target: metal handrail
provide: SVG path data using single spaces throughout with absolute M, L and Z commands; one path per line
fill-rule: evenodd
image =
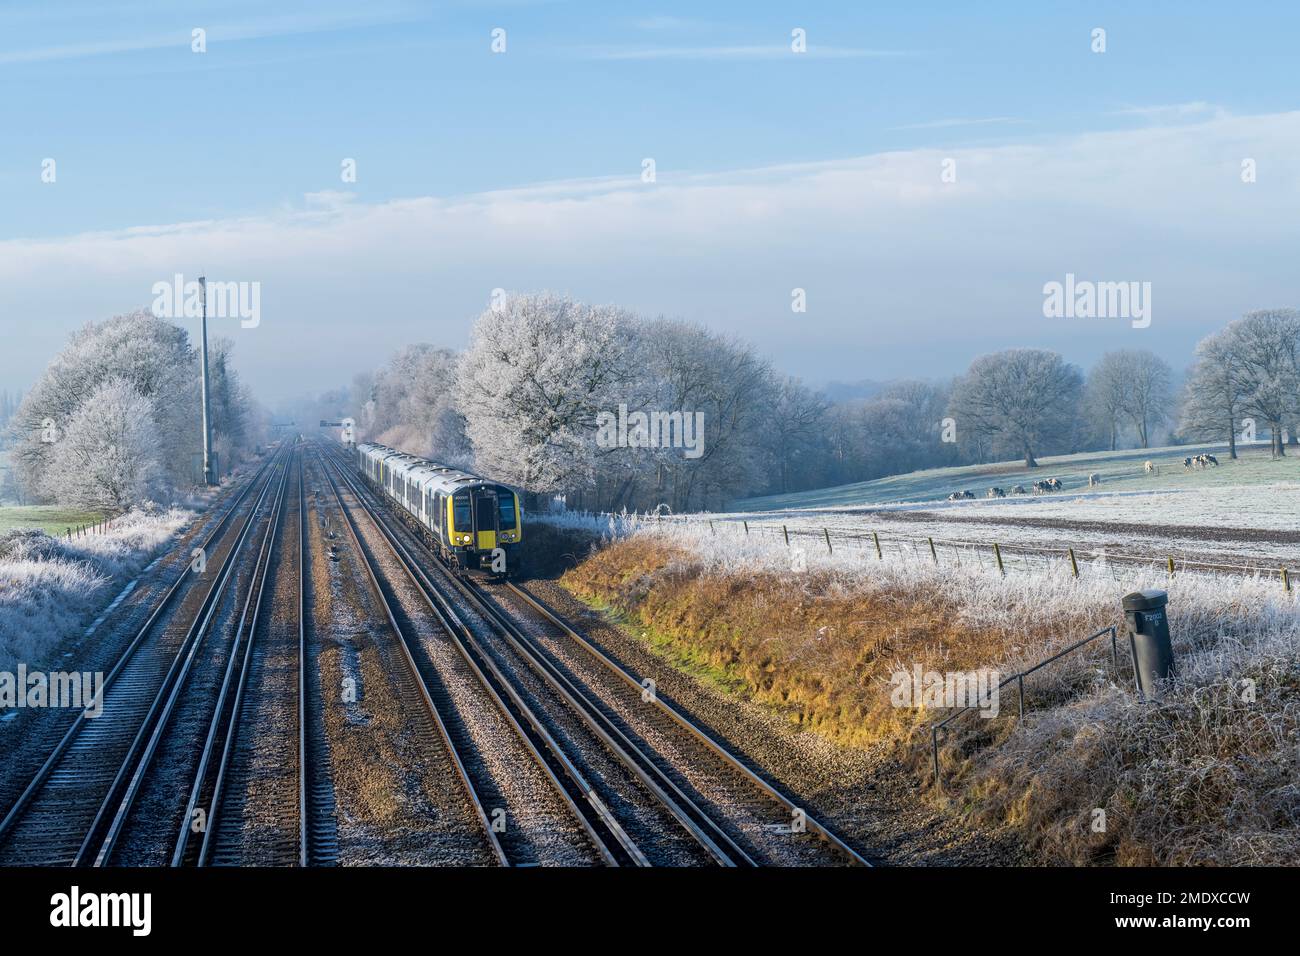
M 1018 719 L 1024 719 L 1024 678 L 1090 643 L 1099 637 L 1109 634 L 1111 639 L 1111 656 L 1113 670 L 1117 678 L 1119 672 L 1118 649 L 1118 629 L 1116 625 L 1111 625 L 1100 630 L 1024 670 L 1007 677 L 998 684 L 998 691 L 1015 681 L 1018 686 Z M 939 732 L 951 722 L 971 710 L 976 709 L 976 705 L 966 705 L 931 726 L 933 768 L 936 785 L 942 785 L 939 764 Z M 1136 674 L 1136 659 L 1134 655 L 1133 660 L 1134 669 Z M 1131 655 L 1136 653 L 1131 647 Z

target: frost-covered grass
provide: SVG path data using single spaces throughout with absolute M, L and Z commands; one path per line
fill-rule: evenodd
M 991 485 L 1009 488 L 1019 483 L 1029 490 L 1033 481 L 1049 477 L 1060 477 L 1067 492 L 1087 490 L 1088 475 L 1095 473 L 1102 478 L 1102 490 L 1144 491 L 1202 489 L 1224 486 L 1300 482 L 1300 453 L 1274 462 L 1266 445 L 1239 446 L 1239 460 L 1228 459 L 1225 445 L 1206 444 L 1039 458 L 1039 469 L 1026 469 L 1020 461 L 925 470 L 858 483 L 800 493 L 745 499 L 732 503 L 732 510 L 749 512 L 861 506 L 903 502 L 940 502 L 952 491 L 969 490 L 981 497 Z M 1221 467 L 1189 470 L 1182 467 L 1183 458 L 1207 451 L 1218 458 Z M 1142 464 L 1149 459 L 1160 468 L 1157 475 L 1146 475 Z
M 782 527 L 807 537 L 820 538 L 826 528 L 835 544 L 848 545 L 876 532 L 887 555 L 919 548 L 928 554 L 927 536 L 939 541 L 939 557 L 944 564 L 956 561 L 947 541 L 988 549 L 993 543 L 1062 561 L 1066 548 L 1074 548 L 1080 560 L 1092 560 L 1103 555 L 1147 560 L 1154 566 L 1172 554 L 1182 563 L 1249 565 L 1274 572 L 1284 565 L 1294 572 L 1300 565 L 1300 544 L 1268 533 L 1300 531 L 1300 484 L 1212 488 L 1196 492 L 1120 493 L 934 504 L 922 507 L 888 506 L 862 514 L 839 511 L 736 514 L 711 517 L 720 533 L 735 534 L 745 520 L 752 533 L 780 537 Z
M 619 514 L 594 514 L 589 512 L 567 511 L 556 511 L 525 515 L 525 522 L 542 522 L 563 530 L 585 532 L 600 538 L 620 537 L 630 533 L 640 527 L 653 524 L 653 520 L 629 513 Z
M 98 609 L 112 597 L 112 591 L 134 576 L 195 517 L 192 511 L 175 509 L 152 512 L 131 512 L 116 519 L 106 532 L 69 540 L 52 537 L 41 531 L 10 531 L 0 536 L 0 670 L 11 670 L 20 660 L 33 667 L 42 665 L 56 646 L 82 629 Z
M 855 746 L 894 746 L 916 774 L 918 791 L 984 824 L 1016 828 L 1045 861 L 1076 863 L 1300 863 L 1300 603 L 1273 582 L 1185 573 L 1173 578 L 1135 568 L 1122 584 L 1101 573 L 1074 578 L 1062 567 L 1004 578 L 990 567 L 960 575 L 935 567 L 928 554 L 878 562 L 871 553 L 807 550 L 798 564 L 780 538 L 711 534 L 705 524 L 644 524 L 570 571 L 564 581 L 588 601 L 620 609 L 655 641 L 676 643 L 683 654 L 734 674 L 753 698 L 787 711 L 796 723 Z M 1027 717 L 1019 722 L 1013 694 L 1004 689 L 1000 716 L 990 720 L 971 714 L 951 726 L 942 746 L 943 791 L 930 782 L 929 726 L 946 712 L 893 707 L 890 676 L 919 664 L 924 670 L 1017 672 L 1103 627 L 1123 624 L 1119 599 L 1140 586 L 1166 588 L 1178 676 L 1157 704 L 1137 699 L 1125 654 L 1114 673 L 1106 637 L 1034 674 L 1026 680 Z M 1097 810 L 1105 811 L 1105 830 L 1093 830 Z

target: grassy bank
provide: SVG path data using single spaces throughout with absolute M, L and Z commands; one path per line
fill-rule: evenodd
M 913 769 L 918 794 L 982 824 L 1012 826 L 1045 863 L 1300 863 L 1300 767 L 1295 740 L 1300 739 L 1300 616 L 1293 597 L 1262 583 L 1182 577 L 1170 585 L 1170 616 L 1181 675 L 1159 704 L 1139 702 L 1131 691 L 1127 671 L 1114 678 L 1106 642 L 1040 672 L 1028 681 L 1029 713 L 1018 722 L 1015 701 L 1004 692 L 998 717 L 972 715 L 955 724 L 940 753 L 946 787 L 931 784 L 928 727 L 943 709 L 895 705 L 893 675 L 913 671 L 959 672 L 988 668 L 1010 674 L 1098 628 L 1118 622 L 1120 593 L 1106 579 L 1075 581 L 1063 575 L 1005 581 L 993 573 L 958 581 L 946 579 L 925 563 L 882 565 L 829 557 L 792 572 L 789 553 L 765 543 L 738 544 L 684 528 L 617 539 L 564 574 L 563 584 L 591 605 L 612 608 L 665 657 L 718 678 L 724 689 L 754 698 L 783 713 L 790 722 L 852 747 L 890 747 Z

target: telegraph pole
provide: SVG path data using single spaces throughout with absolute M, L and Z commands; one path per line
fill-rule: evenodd
M 209 395 L 209 376 L 206 295 L 206 276 L 199 276 L 201 290 L 202 310 L 201 354 L 201 389 L 203 440 L 203 472 L 205 485 L 212 485 L 216 483 L 213 473 L 211 455 L 211 429 Z

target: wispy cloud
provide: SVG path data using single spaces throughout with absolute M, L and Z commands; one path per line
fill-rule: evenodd
M 958 127 L 992 125 L 1019 125 L 1029 123 L 1026 119 L 1010 117 L 987 117 L 983 118 L 950 118 L 891 127 L 892 130 L 912 130 L 941 129 Z
M 1229 114 L 1223 108 L 1204 101 L 1191 101 L 1186 103 L 1143 106 L 1130 106 L 1111 111 L 1109 115 L 1130 116 L 1153 119 L 1203 119 L 1209 116 L 1223 117 Z
M 905 57 L 915 55 L 915 51 L 834 47 L 809 44 L 806 53 L 795 54 L 788 45 L 725 45 L 680 47 L 604 48 L 584 51 L 584 55 L 591 59 L 612 60 L 754 60 L 801 56 L 829 59 Z
M 634 25 L 637 29 L 649 31 L 685 29 L 700 25 L 701 21 L 672 16 L 651 16 L 635 20 Z
M 312 16 L 286 16 L 261 18 L 238 23 L 218 24 L 205 28 L 209 44 L 328 32 L 372 26 L 410 22 L 427 16 L 410 7 L 399 7 L 383 12 L 342 12 Z M 188 50 L 191 42 L 190 28 L 170 33 L 124 36 L 116 39 L 94 40 L 16 50 L 0 50 L 0 66 L 20 64 L 83 59 L 92 57 L 151 51 L 170 48 Z

